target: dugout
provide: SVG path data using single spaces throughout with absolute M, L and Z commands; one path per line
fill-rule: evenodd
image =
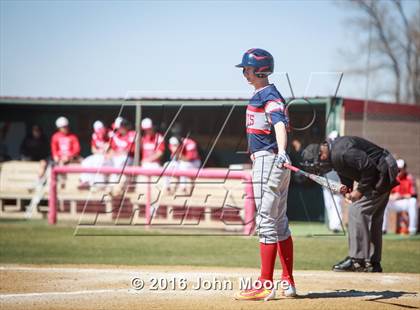
M 66 116 L 70 121 L 72 131 L 78 135 L 81 143 L 83 156 L 90 155 L 89 144 L 93 121 L 100 119 L 109 126 L 119 113 L 135 125 L 137 118 L 151 117 L 160 132 L 166 132 L 174 120 L 183 127 L 184 134 L 189 135 L 199 142 L 202 158 L 207 158 L 206 167 L 226 167 L 231 164 L 250 163 L 244 126 L 247 99 L 169 98 L 132 98 L 128 100 L 121 98 L 38 98 L 0 97 L 0 113 L 1 143 L 7 148 L 11 158 L 18 159 L 20 143 L 23 139 L 27 130 L 36 122 L 42 127 L 49 138 L 55 130 L 55 119 L 60 116 Z M 339 98 L 310 98 L 289 101 L 289 115 L 291 122 L 290 142 L 297 137 L 303 145 L 323 141 L 327 132 L 340 129 L 340 118 L 343 100 Z M 307 181 L 300 185 L 292 181 L 289 197 L 289 216 L 291 220 L 314 221 L 324 221 L 324 211 L 322 193 L 318 185 Z
M 126 100 L 119 98 L 84 99 L 70 98 L 32 98 L 0 97 L 0 121 L 2 133 L 1 140 L 12 159 L 18 159 L 20 142 L 33 124 L 37 123 L 42 127 L 49 138 L 55 130 L 55 120 L 60 116 L 66 116 L 70 121 L 72 131 L 78 135 L 81 143 L 83 156 L 89 155 L 90 151 L 89 143 L 92 130 L 92 123 L 99 119 L 109 126 L 119 113 L 135 126 L 136 106 L 141 104 L 141 118 L 150 117 L 156 125 L 158 131 L 165 132 L 173 120 L 182 126 L 184 133 L 190 135 L 199 142 L 203 155 L 207 155 L 210 149 L 214 150 L 209 158 L 208 166 L 221 166 L 225 167 L 233 163 L 242 163 L 248 159 L 246 138 L 244 126 L 246 99 L 177 99 L 145 98 Z M 291 138 L 297 138 L 302 140 L 304 145 L 309 143 L 321 141 L 324 137 L 326 128 L 325 119 L 326 106 L 330 105 L 331 98 L 316 98 L 308 102 L 295 100 L 289 109 L 293 127 L 302 128 L 311 121 L 313 110 L 308 106 L 312 104 L 317 113 L 314 124 L 305 130 L 290 130 Z

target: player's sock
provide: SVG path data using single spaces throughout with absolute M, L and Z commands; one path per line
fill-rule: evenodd
M 260 243 L 261 268 L 261 274 L 259 278 L 260 281 L 264 282 L 269 281 L 271 284 L 273 281 L 273 274 L 274 270 L 277 251 L 277 243 L 268 244 L 262 243 Z
M 286 280 L 289 281 L 294 287 L 293 270 L 293 241 L 291 236 L 285 240 L 281 241 L 278 242 L 278 251 L 282 268 L 282 280 Z

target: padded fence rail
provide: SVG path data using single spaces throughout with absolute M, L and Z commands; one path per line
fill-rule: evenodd
M 145 168 L 132 166 L 122 169 L 110 167 L 94 168 L 83 167 L 78 165 L 70 165 L 66 166 L 57 166 L 51 169 L 51 175 L 49 193 L 49 203 L 48 220 L 49 224 L 56 224 L 57 220 L 57 176 L 60 174 L 83 173 L 118 174 L 122 174 L 128 176 L 143 176 L 148 178 L 146 193 L 145 213 L 146 223 L 151 223 L 152 218 L 151 211 L 151 199 L 152 185 L 151 178 L 167 176 L 176 177 L 186 177 L 195 180 L 200 178 L 229 180 L 230 179 L 243 180 L 245 193 L 244 206 L 244 225 L 243 232 L 246 236 L 252 234 L 254 229 L 255 204 L 253 195 L 252 180 L 249 172 L 241 171 L 234 171 L 226 169 L 212 169 L 208 168 L 204 169 L 180 170 L 176 170 L 160 168 Z

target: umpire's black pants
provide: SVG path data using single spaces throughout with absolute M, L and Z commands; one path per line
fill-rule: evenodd
M 358 259 L 363 259 L 372 263 L 378 263 L 381 261 L 382 243 L 382 228 L 384 212 L 389 199 L 390 192 L 379 194 L 374 191 L 365 193 L 361 199 L 353 203 L 349 207 L 349 221 L 348 226 L 349 248 L 349 256 Z

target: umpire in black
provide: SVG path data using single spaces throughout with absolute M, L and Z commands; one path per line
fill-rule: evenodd
M 303 159 L 308 167 L 313 167 L 318 174 L 323 174 L 333 169 L 337 172 L 343 184 L 347 186 L 348 191 L 342 193 L 351 203 L 349 207 L 348 237 L 349 243 L 349 256 L 332 267 L 334 271 L 356 271 L 383 272 L 380 264 L 382 248 L 382 227 L 384 211 L 388 201 L 391 189 L 398 184 L 396 178 L 398 171 L 396 161 L 388 151 L 363 138 L 351 136 L 342 136 L 332 141 L 328 140 L 320 144 L 311 144 L 303 151 Z M 353 188 L 354 181 L 358 182 L 357 187 Z

